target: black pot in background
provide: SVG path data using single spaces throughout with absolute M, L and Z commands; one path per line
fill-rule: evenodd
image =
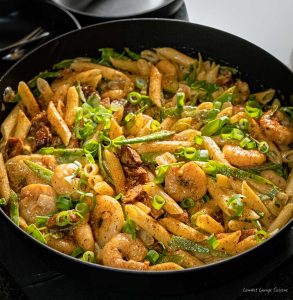
M 280 62 L 265 51 L 246 41 L 230 34 L 208 27 L 180 21 L 152 19 L 135 19 L 131 20 L 110 22 L 92 26 L 67 34 L 45 44 L 20 61 L 0 79 L 0 92 L 7 86 L 16 88 L 18 81 L 23 80 L 27 81 L 41 71 L 49 68 L 55 63 L 66 58 L 73 58 L 79 56 L 98 56 L 98 49 L 104 47 L 113 47 L 117 49 L 127 47 L 135 50 L 163 46 L 174 47 L 189 54 L 201 52 L 205 58 L 212 58 L 221 63 L 227 63 L 231 66 L 239 68 L 243 79 L 249 82 L 252 89 L 266 88 L 270 87 L 282 91 L 278 94 L 283 95 L 283 104 L 293 94 L 293 73 Z M 62 254 L 41 244 L 29 237 L 12 223 L 4 213 L 0 210 L 0 236 L 8 236 L 6 243 L 10 242 L 9 235 L 13 236 L 11 247 L 17 248 L 25 247 L 49 263 L 55 266 L 60 271 L 91 283 L 98 288 L 121 290 L 129 293 L 150 294 L 171 294 L 186 293 L 208 287 L 233 277 L 249 269 L 257 267 L 267 257 L 272 253 L 272 249 L 278 247 L 278 240 L 283 233 L 291 227 L 293 221 L 289 223 L 274 236 L 257 247 L 242 254 L 218 263 L 197 268 L 180 271 L 152 273 L 136 271 L 118 270 L 98 265 L 88 264 Z M 6 114 L 1 114 L 1 122 Z
M 80 24 L 72 14 L 64 9 L 49 1 L 43 0 L 0 0 L 0 48 L 4 47 L 20 39 L 40 26 L 51 34 L 49 36 L 39 41 L 25 47 L 28 51 L 38 46 L 47 41 L 67 32 L 81 28 Z M 4 54 L 0 56 L 0 77 L 14 62 L 12 61 L 5 61 L 1 59 Z
M 144 18 L 148 17 L 167 18 L 173 15 L 181 8 L 184 3 L 184 0 L 162 0 L 158 1 L 146 0 L 101 0 L 97 1 L 93 0 L 50 0 L 53 2 L 71 12 L 80 22 L 84 26 L 107 21 L 128 18 Z

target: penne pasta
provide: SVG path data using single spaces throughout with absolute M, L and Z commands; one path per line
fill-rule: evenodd
M 118 59 L 111 57 L 110 56 L 110 60 L 112 64 L 115 68 L 130 72 L 130 73 L 137 74 L 139 71 L 136 61 L 126 60 Z
M 17 123 L 17 121 L 18 115 L 22 108 L 22 103 L 18 103 L 9 114 L 6 118 L 1 125 L 1 132 L 3 139 L 4 143 L 5 142 L 8 140 L 9 136 L 11 136 L 13 135 L 13 131 Z
M 195 63 L 195 59 L 192 58 L 180 52 L 175 49 L 171 48 L 164 47 L 162 48 L 157 48 L 155 49 L 156 53 L 174 62 L 184 66 L 187 67 L 192 64 Z
M 196 241 L 197 242 L 201 242 L 207 239 L 207 237 L 203 234 L 195 229 L 171 217 L 167 217 L 160 219 L 159 223 L 164 226 L 167 230 L 176 235 L 184 237 L 190 240 Z
M 10 197 L 10 187 L 8 178 L 7 173 L 5 166 L 3 156 L 1 152 L 0 154 L 0 198 L 5 198 L 7 202 L 8 201 Z
M 160 153 L 167 152 L 174 153 L 178 148 L 183 147 L 189 147 L 195 145 L 193 144 L 195 143 L 186 141 L 187 142 L 179 141 L 163 141 L 159 142 L 152 142 L 140 144 L 133 145 L 133 148 L 140 154 L 152 152 L 156 152 Z
M 152 66 L 150 71 L 149 88 L 149 96 L 151 100 L 157 107 L 161 107 L 162 106 L 161 101 L 161 86 L 162 76 L 158 69 L 154 66 Z
M 105 148 L 104 153 L 105 160 L 111 176 L 113 179 L 114 185 L 117 192 L 118 193 L 123 193 L 125 190 L 125 183 L 126 181 L 124 173 L 120 162 L 116 155 L 112 152 L 106 149 Z
M 30 116 L 34 116 L 40 112 L 40 108 L 37 101 L 36 100 L 31 91 L 25 82 L 21 81 L 18 86 L 18 92 L 22 100 L 22 102 L 26 108 Z
M 48 82 L 44 79 L 40 77 L 38 77 L 36 83 L 37 83 L 37 87 L 39 91 L 45 100 L 46 104 L 48 105 L 50 101 L 54 101 L 54 94 L 51 88 L 51 87 Z
M 18 137 L 22 139 L 23 141 L 26 138 L 29 132 L 31 126 L 31 122 L 30 121 L 22 110 L 20 110 L 17 117 L 17 123 L 15 128 L 14 137 Z
M 137 225 L 141 227 L 148 232 L 157 240 L 163 243 L 163 244 L 167 246 L 169 242 L 170 238 L 170 236 L 166 229 L 151 217 L 137 207 L 133 205 L 127 204 L 129 205 L 125 205 L 125 211 L 130 219 L 132 219 Z
M 58 112 L 53 102 L 50 102 L 48 106 L 47 113 L 48 119 L 52 126 L 56 131 L 66 146 L 68 145 L 72 135 L 67 125 Z
M 67 92 L 67 98 L 65 112 L 64 120 L 68 126 L 69 126 L 73 125 L 75 121 L 76 111 L 76 110 L 79 105 L 79 96 L 75 87 L 73 86 L 69 88 Z

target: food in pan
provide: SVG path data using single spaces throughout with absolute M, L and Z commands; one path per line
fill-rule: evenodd
M 53 66 L 52 70 L 43 72 L 27 83 L 21 81 L 15 93 L 9 86 L 4 93 L 4 101 L 17 103 L 1 126 L 0 183 L 1 204 L 14 223 L 36 239 L 61 252 L 89 262 L 118 268 L 153 271 L 176 270 L 200 266 L 233 256 L 258 245 L 275 233 L 292 218 L 293 173 L 292 169 L 293 155 L 290 145 L 293 141 L 293 107 L 283 107 L 272 89 L 251 92 L 248 83 L 241 80 L 237 69 L 220 65 L 210 60 L 204 60 L 200 54 L 189 56 L 171 48 L 146 49 L 137 54 L 126 47 L 122 53 L 109 48 L 102 48 L 100 58 L 84 58 L 68 59 Z

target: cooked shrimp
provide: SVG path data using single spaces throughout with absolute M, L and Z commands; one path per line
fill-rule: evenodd
M 68 180 L 70 176 L 75 175 L 73 174 L 77 172 L 78 168 L 78 167 L 75 163 L 71 163 L 69 164 L 64 164 L 58 165 L 54 171 L 54 173 L 51 180 L 53 188 L 55 189 L 58 194 L 65 194 L 69 195 L 73 193 L 76 189 L 78 184 L 79 179 L 77 178 L 72 178 L 72 180 Z
M 6 162 L 6 167 L 11 187 L 14 191 L 19 192 L 22 187 L 34 183 L 47 183 L 31 171 L 24 162 L 24 160 L 28 160 L 39 163 L 45 167 L 49 168 L 49 169 L 53 170 L 57 165 L 56 159 L 51 155 L 47 155 L 43 156 L 38 154 L 31 155 L 19 155 L 14 157 L 10 159 Z
M 138 239 L 133 240 L 130 235 L 124 233 L 120 233 L 112 238 L 104 247 L 102 253 L 102 258 L 103 264 L 109 266 L 119 268 L 129 269 L 144 270 L 148 270 L 149 266 L 148 262 L 144 261 L 144 259 L 147 253 L 147 250 L 143 243 Z
M 78 246 L 87 251 L 94 251 L 95 247 L 95 243 L 92 231 L 90 225 L 87 223 L 80 223 L 82 224 L 78 224 L 74 229 L 73 233 L 74 239 L 78 245 Z
M 262 165 L 266 160 L 266 156 L 262 153 L 257 150 L 246 150 L 242 148 L 239 146 L 229 145 L 225 145 L 222 150 L 223 153 L 226 159 L 233 165 L 239 167 L 246 167 Z
M 271 140 L 278 144 L 288 145 L 293 142 L 293 128 L 292 123 L 290 123 L 288 119 L 280 112 L 278 110 L 275 114 L 271 108 L 270 110 L 263 114 L 263 115 L 260 120 L 260 125 L 267 137 Z
M 122 228 L 124 224 L 124 216 L 122 208 L 118 201 L 110 196 L 105 195 L 101 195 L 96 197 L 96 205 L 91 215 L 91 223 L 96 241 L 98 242 L 99 246 L 103 247 L 111 238 L 121 232 Z
M 201 198 L 206 194 L 207 188 L 207 179 L 205 174 L 200 167 L 198 167 L 194 162 L 190 162 L 185 164 L 181 167 L 177 166 L 171 166 L 166 173 L 165 180 L 165 189 L 167 192 L 174 200 L 179 201 L 183 200 L 185 198 L 191 198 L 195 200 L 199 200 Z
M 52 235 L 48 235 L 46 238 L 47 244 L 48 246 L 61 252 L 66 254 L 71 255 L 73 251 L 77 246 L 74 242 L 73 238 L 71 236 L 67 236 L 60 238 L 58 238 Z
M 48 185 L 40 184 L 31 184 L 21 189 L 20 200 L 20 214 L 25 220 L 29 224 L 34 223 L 36 217 L 46 215 L 51 213 L 55 211 L 56 207 L 55 200 L 56 202 L 56 193 L 52 187 Z

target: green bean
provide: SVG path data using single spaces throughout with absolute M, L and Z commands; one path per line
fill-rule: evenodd
M 19 226 L 19 205 L 18 196 L 12 189 L 10 192 L 9 204 L 10 212 L 10 217 L 13 222 L 18 226 Z
M 170 240 L 169 244 L 172 250 L 173 249 L 179 249 L 193 252 L 198 253 L 208 254 L 214 256 L 223 258 L 228 256 L 227 254 L 219 251 L 213 250 L 207 247 L 193 241 L 192 241 L 180 236 L 173 236 Z
M 28 167 L 31 171 L 32 171 L 39 177 L 43 179 L 48 183 L 51 183 L 52 175 L 53 177 L 54 172 L 42 166 L 37 163 L 33 162 L 29 160 L 24 160 L 24 162 Z
M 176 132 L 164 130 L 162 131 L 157 132 L 144 136 L 143 136 L 127 139 L 119 137 L 113 140 L 112 141 L 113 145 L 116 146 L 131 144 L 147 142 L 158 140 L 161 140 L 171 136 Z
M 106 182 L 113 184 L 113 180 L 112 179 L 108 173 L 105 167 L 103 159 L 102 151 L 102 147 L 101 143 L 99 143 L 98 148 L 98 163 L 101 174 L 104 178 Z
M 81 148 L 74 148 L 66 149 L 62 148 L 44 147 L 45 148 L 41 148 L 37 153 L 44 155 L 54 155 L 59 163 L 61 164 L 64 163 L 69 163 L 79 159 L 80 158 L 85 154 L 84 150 Z
M 61 155 L 68 156 L 72 155 L 76 156 L 80 156 L 84 155 L 84 150 L 81 148 L 68 148 L 70 149 L 62 148 L 46 147 L 42 147 L 38 152 L 39 154 L 48 155 Z
M 231 176 L 240 179 L 247 179 L 255 181 L 262 184 L 270 185 L 274 187 L 276 186 L 269 180 L 263 177 L 250 172 L 239 169 L 235 167 L 231 166 L 215 161 L 210 160 L 206 163 L 199 163 L 199 164 L 207 174 L 212 175 L 220 174 L 228 176 Z

